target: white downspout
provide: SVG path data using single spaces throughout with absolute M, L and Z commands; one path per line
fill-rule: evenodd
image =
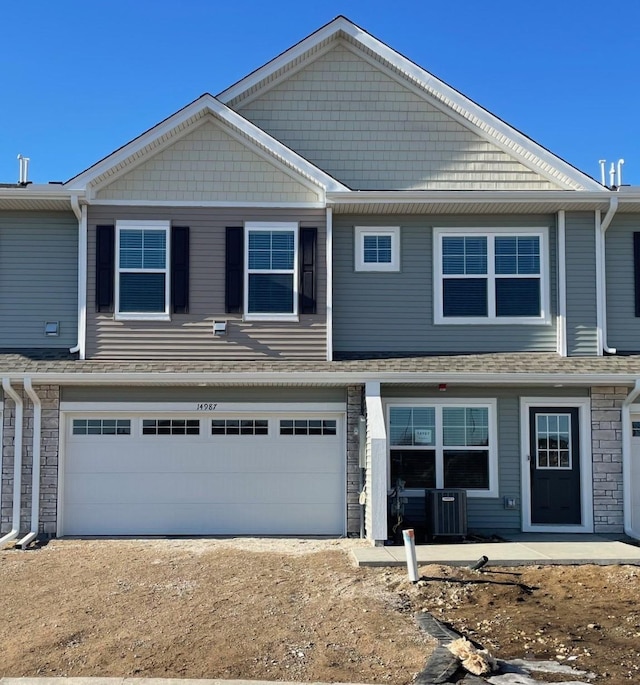
M 77 195 L 71 195 L 71 204 L 78 221 L 78 280 L 77 284 L 78 310 L 77 320 L 78 332 L 78 340 L 76 346 L 70 349 L 70 353 L 78 353 L 81 360 L 85 360 L 86 340 L 86 319 L 87 271 L 87 236 L 88 232 L 87 211 L 87 205 L 80 207 Z
M 326 310 L 326 335 L 327 339 L 326 343 L 327 357 L 327 361 L 333 361 L 333 235 L 332 208 L 327 207 L 326 212 L 326 267 L 327 271 L 326 280 L 327 284 L 326 291 L 326 297 L 327 301 Z
M 636 539 L 640 539 L 640 530 L 633 530 L 631 527 L 631 502 L 632 484 L 631 479 L 633 474 L 631 467 L 632 456 L 631 441 L 632 433 L 631 412 L 630 408 L 634 401 L 640 394 L 640 380 L 636 380 L 635 386 L 623 402 L 621 411 L 622 431 L 622 455 L 623 477 L 623 490 L 624 530 L 625 534 Z
M 619 202 L 618 197 L 613 196 L 610 199 L 609 207 L 605 215 L 604 219 L 600 222 L 600 211 L 596 211 L 596 227 L 597 233 L 596 237 L 598 241 L 596 248 L 596 269 L 598 272 L 598 257 L 599 259 L 599 277 L 597 281 L 598 296 L 597 301 L 599 312 L 599 329 L 601 337 L 602 349 L 608 354 L 616 354 L 617 350 L 608 346 L 607 337 L 607 307 L 606 303 L 607 299 L 606 280 L 606 245 L 605 234 L 610 225 L 617 210 Z M 598 222 L 600 224 L 598 232 Z
M 40 490 L 41 448 L 41 428 L 42 406 L 41 401 L 34 389 L 32 385 L 31 378 L 24 378 L 24 389 L 31 400 L 34 407 L 32 444 L 32 484 L 31 495 L 32 499 L 31 514 L 31 524 L 30 531 L 26 536 L 15 544 L 19 547 L 24 549 L 38 536 L 40 507 L 39 508 Z
M 5 394 L 9 396 L 15 403 L 14 461 L 13 503 L 12 522 L 12 530 L 0 539 L 0 548 L 4 547 L 10 541 L 18 537 L 20 530 L 21 498 L 22 447 L 23 405 L 22 399 L 12 387 L 9 378 L 3 378 L 2 385 Z
M 566 290 L 566 219 L 564 210 L 558 211 L 558 303 L 557 326 L 557 352 L 562 357 L 567 357 L 567 351 Z

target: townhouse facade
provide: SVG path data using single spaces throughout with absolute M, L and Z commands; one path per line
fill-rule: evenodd
M 361 535 L 379 545 L 390 537 L 390 494 L 401 490 L 408 517 L 428 491 L 465 493 L 468 528 L 479 533 L 564 532 L 640 536 L 640 243 L 640 190 L 605 188 L 341 16 L 217 96 L 204 95 L 64 184 L 0 186 L 0 376 L 2 380 L 0 542 L 27 545 L 38 535 Z

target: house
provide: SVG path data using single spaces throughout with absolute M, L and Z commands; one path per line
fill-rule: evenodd
M 640 189 L 607 189 L 341 16 L 217 96 L 204 95 L 64 184 L 0 186 L 0 375 L 3 387 L 1 541 L 27 544 L 37 535 L 362 534 L 378 545 L 388 538 L 389 494 L 400 480 L 410 505 L 428 489 L 464 491 L 469 529 L 483 533 L 566 532 L 640 535 L 640 239 Z

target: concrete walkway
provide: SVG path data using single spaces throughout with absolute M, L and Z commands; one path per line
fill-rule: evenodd
M 485 555 L 489 560 L 488 565 L 503 566 L 563 564 L 629 564 L 640 565 L 640 547 L 596 535 L 554 535 L 520 534 L 504 542 L 482 543 L 471 542 L 463 543 L 416 545 L 416 552 L 418 565 L 437 564 L 456 566 L 470 565 Z M 350 552 L 359 566 L 379 567 L 384 566 L 402 566 L 406 564 L 406 555 L 403 545 L 393 546 L 356 548 Z

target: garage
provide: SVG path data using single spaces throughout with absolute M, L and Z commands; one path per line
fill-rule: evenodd
M 61 514 L 59 524 L 59 535 L 218 535 L 233 534 L 279 535 L 338 535 L 346 533 L 346 454 L 343 413 L 279 412 L 215 413 L 215 405 L 204 405 L 205 415 L 181 412 L 77 412 L 65 415 L 65 436 L 60 487 Z

